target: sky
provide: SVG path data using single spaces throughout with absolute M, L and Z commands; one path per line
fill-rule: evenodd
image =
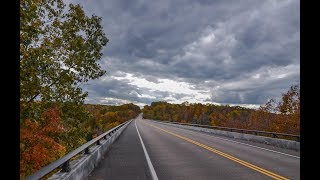
M 88 16 L 93 14 L 102 17 L 102 25 L 109 42 L 103 49 L 103 58 L 99 62 L 102 68 L 107 71 L 107 75 L 95 80 L 91 80 L 82 86 L 89 94 L 85 102 L 93 104 L 107 104 L 118 105 L 126 103 L 133 103 L 142 107 L 155 101 L 166 101 L 170 103 L 181 103 L 187 101 L 191 103 L 207 103 L 237 105 L 252 108 L 256 108 L 265 103 L 272 98 L 277 100 L 293 85 L 300 83 L 300 0 L 266 0 L 262 1 L 250 0 L 165 0 L 158 1 L 141 0 L 69 0 L 68 2 L 80 4 Z

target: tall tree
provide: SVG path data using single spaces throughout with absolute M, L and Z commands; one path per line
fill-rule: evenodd
M 27 104 L 37 99 L 43 102 L 51 101 L 62 102 L 67 101 L 82 102 L 88 93 L 83 93 L 79 85 L 82 82 L 97 78 L 105 74 L 98 63 L 102 56 L 101 49 L 107 44 L 108 40 L 103 31 L 101 24 L 101 18 L 95 15 L 90 17 L 86 16 L 81 6 L 70 4 L 68 10 L 62 0 L 20 0 L 20 100 L 24 108 Z
M 77 147 L 85 141 L 84 137 L 88 130 L 86 127 L 86 121 L 91 122 L 91 115 L 85 111 L 82 105 L 87 93 L 82 91 L 80 86 L 83 82 L 103 76 L 106 72 L 101 67 L 98 62 L 102 56 L 102 48 L 107 44 L 108 40 L 101 25 L 101 17 L 94 15 L 90 17 L 86 15 L 80 5 L 69 4 L 67 9 L 63 0 L 20 0 L 20 128 L 20 160 L 21 170 L 20 175 L 27 175 Z M 47 122 L 54 122 L 55 126 L 49 126 L 45 129 Z

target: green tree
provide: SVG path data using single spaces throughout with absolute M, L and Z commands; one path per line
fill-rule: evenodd
M 67 10 L 62 0 L 38 0 L 34 1 L 28 0 L 20 0 L 20 99 L 23 109 L 29 103 L 35 100 L 40 100 L 43 102 L 62 102 L 67 101 L 82 102 L 88 93 L 83 93 L 78 84 L 88 81 L 90 79 L 95 79 L 105 74 L 98 63 L 102 56 L 101 49 L 107 44 L 108 40 L 103 31 L 101 24 L 101 18 L 94 15 L 90 17 L 86 16 L 81 6 L 70 4 Z

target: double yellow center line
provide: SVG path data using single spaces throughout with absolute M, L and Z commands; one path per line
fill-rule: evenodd
M 193 140 L 183 136 L 177 134 L 161 128 L 150 124 L 148 123 L 144 123 L 146 124 L 167 133 L 184 140 L 201 147 L 215 153 L 220 155 L 233 161 L 243 165 L 249 168 L 259 172 L 275 179 L 280 180 L 287 180 L 289 179 L 284 177 L 269 171 L 259 167 L 247 162 L 220 151 L 210 147 L 206 145 Z

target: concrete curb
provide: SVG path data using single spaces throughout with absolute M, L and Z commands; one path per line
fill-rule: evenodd
M 260 136 L 249 134 L 240 133 L 227 131 L 212 129 L 197 127 L 185 125 L 174 124 L 162 122 L 151 120 L 151 121 L 162 124 L 181 128 L 186 129 L 193 130 L 201 132 L 205 132 L 222 136 L 229 137 L 236 139 L 246 140 L 249 141 L 262 143 L 278 147 L 300 151 L 300 142 L 290 140 L 280 139 L 268 137 Z
M 71 171 L 69 172 L 60 172 L 60 171 L 52 175 L 49 179 L 51 180 L 55 180 L 59 179 L 64 180 L 80 180 L 84 179 L 91 173 L 94 168 L 98 166 L 99 162 L 104 158 L 104 154 L 109 150 L 111 146 L 114 142 L 121 134 L 125 129 L 132 121 L 131 119 L 130 122 L 124 125 L 107 139 L 105 140 L 100 140 L 101 145 L 96 145 L 90 148 L 90 154 L 85 154 L 81 155 L 78 159 L 71 162 L 70 163 Z

